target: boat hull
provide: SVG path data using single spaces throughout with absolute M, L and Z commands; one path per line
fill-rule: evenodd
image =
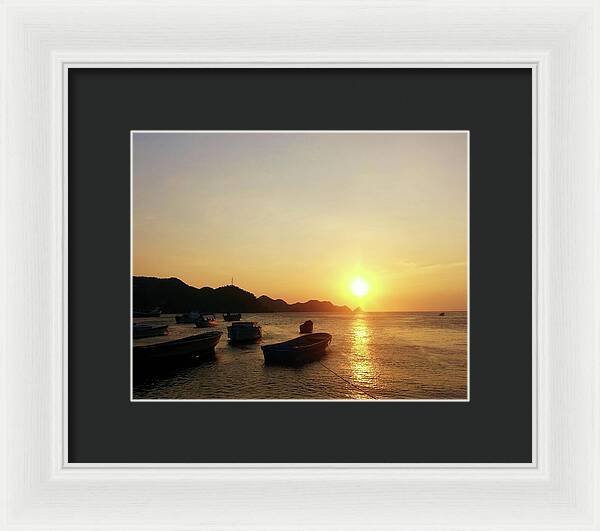
M 215 346 L 217 345 L 222 335 L 221 331 L 213 331 L 176 340 L 148 345 L 133 347 L 134 362 L 143 362 L 169 360 L 188 357 L 213 355 Z
M 142 311 L 133 311 L 133 316 L 134 318 L 153 317 L 160 317 L 161 313 L 161 311 L 157 310 L 155 311 L 146 312 Z
M 259 340 L 262 336 L 262 330 L 260 326 L 236 326 L 234 325 L 227 328 L 228 332 L 228 339 L 230 343 L 241 343 L 254 342 Z
M 158 336 L 166 334 L 168 329 L 168 325 L 159 325 L 155 326 L 150 326 L 146 327 L 138 326 L 134 326 L 132 330 L 133 339 L 135 339 Z
M 332 335 L 325 333 L 318 333 L 314 334 L 309 334 L 283 343 L 261 346 L 266 364 L 292 365 L 304 363 L 317 360 L 321 358 L 326 354 L 326 350 L 332 339 Z

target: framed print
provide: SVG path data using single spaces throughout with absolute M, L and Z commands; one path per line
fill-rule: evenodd
M 598 124 L 598 2 L 470 3 L 307 4 L 229 3 L 56 3 L 23 2 L 3 4 L 2 112 L 2 269 L 3 477 L 2 528 L 327 529 L 598 529 L 598 303 Z

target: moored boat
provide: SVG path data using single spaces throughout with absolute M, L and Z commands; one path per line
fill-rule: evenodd
M 196 327 L 199 328 L 205 328 L 216 325 L 216 317 L 212 314 L 202 314 L 195 322 Z
M 233 314 L 229 312 L 225 313 L 223 316 L 224 321 L 232 322 L 233 321 L 240 321 L 242 316 L 241 317 L 241 313 L 235 313 Z
M 193 311 L 191 312 L 185 313 L 181 315 L 177 315 L 176 314 L 175 319 L 178 324 L 192 324 L 196 322 L 201 316 L 202 315 L 198 312 Z
M 313 331 L 313 324 L 312 320 L 308 320 L 301 324 L 300 327 L 300 333 L 312 333 Z
M 159 317 L 161 314 L 161 309 L 157 307 L 152 310 L 147 311 L 141 310 L 133 310 L 133 317 L 135 318 L 152 317 Z
M 132 330 L 132 334 L 134 339 L 158 336 L 166 334 L 168 329 L 168 325 L 166 324 L 136 323 L 133 324 Z
M 325 354 L 325 351 L 332 339 L 331 335 L 327 333 L 312 333 L 285 342 L 261 346 L 266 364 L 292 364 L 301 363 L 318 359 Z
M 245 322 L 236 322 L 227 328 L 228 334 L 228 338 L 231 343 L 236 343 L 256 341 L 262 337 L 262 327 L 254 322 L 247 321 Z
M 222 336 L 222 332 L 217 330 L 198 334 L 180 339 L 133 347 L 133 351 L 134 361 L 138 362 L 151 361 L 156 361 L 186 357 L 186 356 L 209 355 L 214 354 L 214 349 Z

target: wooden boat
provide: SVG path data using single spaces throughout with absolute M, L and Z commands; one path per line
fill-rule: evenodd
M 212 314 L 202 314 L 195 322 L 196 327 L 199 328 L 205 328 L 216 325 L 216 317 Z
M 261 326 L 254 322 L 247 321 L 245 322 L 236 322 L 227 328 L 228 334 L 228 338 L 231 343 L 239 343 L 256 341 L 262 337 L 262 330 Z
M 241 313 L 238 313 L 232 314 L 229 312 L 225 313 L 227 314 L 223 314 L 223 319 L 228 322 L 239 321 L 241 320 Z
M 160 361 L 189 356 L 208 355 L 214 354 L 214 349 L 222 336 L 222 332 L 215 330 L 175 340 L 156 343 L 149 345 L 137 346 L 133 347 L 134 362 Z
M 280 343 L 261 346 L 266 364 L 292 364 L 301 363 L 317 359 L 325 354 L 325 351 L 332 339 L 331 335 L 327 333 L 313 333 Z
M 133 317 L 135 318 L 150 317 L 159 317 L 161 314 L 161 309 L 157 307 L 155 309 L 148 311 L 137 310 L 133 310 Z
M 175 316 L 175 319 L 177 323 L 182 324 L 192 324 L 196 322 L 201 316 L 202 315 L 198 312 L 190 312 L 186 313 L 183 313 L 185 314 Z
M 168 325 L 144 323 L 134 323 L 132 330 L 133 338 L 135 339 L 147 337 L 152 337 L 167 334 Z
M 308 320 L 301 324 L 300 327 L 300 333 L 312 333 L 313 331 L 313 324 L 312 320 Z

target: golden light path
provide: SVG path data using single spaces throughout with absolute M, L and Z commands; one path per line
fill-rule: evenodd
M 350 361 L 352 374 L 352 379 L 356 384 L 367 386 L 367 388 L 372 388 L 375 377 L 373 365 L 371 359 L 370 346 L 371 332 L 365 319 L 358 318 L 354 321 L 352 329 L 352 348 Z

